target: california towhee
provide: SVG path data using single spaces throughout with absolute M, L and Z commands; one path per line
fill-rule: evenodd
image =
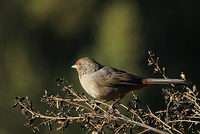
M 120 98 L 112 104 L 111 105 L 109 109 L 111 111 L 113 110 L 113 106 L 125 96 L 125 94 L 129 93 L 131 91 L 140 89 L 147 86 L 151 84 L 181 84 L 186 85 L 190 84 L 187 81 L 179 79 L 169 79 L 149 78 L 143 78 L 139 76 L 134 75 L 130 73 L 113 68 L 112 67 L 104 66 L 92 59 L 87 57 L 85 57 L 78 60 L 75 65 L 72 66 L 72 68 L 76 68 L 77 72 L 78 70 L 79 78 L 80 82 L 82 86 L 88 94 L 95 98 L 101 99 L 107 101 L 113 100 L 117 98 Z

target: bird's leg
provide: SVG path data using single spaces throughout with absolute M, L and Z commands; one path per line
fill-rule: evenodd
M 110 113 L 113 113 L 113 109 L 115 104 L 117 103 L 122 99 L 123 99 L 124 96 L 120 96 L 115 102 L 111 104 L 108 110 Z

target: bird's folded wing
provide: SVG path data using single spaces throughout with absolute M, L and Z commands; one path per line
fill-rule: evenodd
M 100 85 L 105 86 L 112 86 L 129 85 L 142 85 L 142 80 L 143 78 L 126 72 L 124 71 L 118 70 L 114 68 L 108 67 L 104 66 L 106 67 L 104 67 L 101 69 L 97 71 L 99 72 L 94 74 L 94 78 Z

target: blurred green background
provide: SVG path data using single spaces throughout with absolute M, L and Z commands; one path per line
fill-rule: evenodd
M 58 94 L 62 94 L 59 87 L 56 86 L 55 78 L 64 77 L 70 82 L 74 84 L 77 91 L 84 92 L 79 83 L 77 72 L 70 68 L 78 59 L 85 56 L 92 57 L 102 64 L 114 67 L 146 77 L 163 77 L 160 75 L 153 76 L 153 67 L 148 67 L 147 63 L 148 56 L 147 51 L 151 50 L 160 57 L 160 64 L 167 69 L 166 75 L 171 78 L 180 78 L 180 73 L 185 72 L 187 80 L 191 80 L 199 86 L 198 80 L 199 78 L 200 54 L 200 1 L 189 1 L 185 0 L 179 1 L 163 1 L 127 0 L 125 1 L 115 0 L 106 1 L 100 0 L 23 0 L 18 1 L 10 0 L 1 0 L 0 5 L 0 86 L 1 92 L 0 111 L 1 115 L 0 126 L 0 134 L 13 134 L 18 133 L 29 134 L 33 131 L 23 126 L 26 120 L 20 113 L 20 108 L 12 109 L 13 101 L 16 96 L 29 96 L 35 108 L 43 113 L 46 106 L 39 101 L 46 89 L 49 93 Z M 142 104 L 148 104 L 153 110 L 164 109 L 164 103 L 161 88 L 167 86 L 151 86 L 140 91 L 134 92 L 140 97 Z M 73 124 L 63 132 L 56 132 L 54 127 L 54 131 L 49 132 L 47 127 L 41 128 L 41 133 L 86 133 L 79 129 L 79 124 L 75 125 Z M 129 93 L 122 102 L 126 104 L 132 98 Z

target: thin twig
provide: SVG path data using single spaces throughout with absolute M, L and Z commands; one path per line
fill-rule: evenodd
M 127 122 L 135 124 L 138 126 L 149 129 L 152 131 L 162 134 L 168 134 L 170 133 L 157 129 L 145 124 L 142 124 L 142 123 L 131 120 L 128 118 L 122 115 L 122 117 L 113 117 L 116 119 L 120 119 Z

